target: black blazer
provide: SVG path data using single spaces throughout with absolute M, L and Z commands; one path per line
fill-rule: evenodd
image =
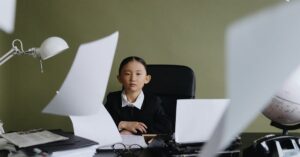
M 162 101 L 159 97 L 144 93 L 145 97 L 144 96 L 144 101 L 140 110 L 138 108 L 125 106 L 127 107 L 122 107 L 122 100 L 121 95 L 122 91 L 116 91 L 118 92 L 113 92 L 108 94 L 107 99 L 105 106 L 108 111 L 112 117 L 116 125 L 118 126 L 119 122 L 122 121 L 137 121 L 142 122 L 147 125 L 148 129 L 147 128 L 147 133 L 154 134 L 171 134 L 171 123 L 169 119 L 165 113 L 161 105 Z

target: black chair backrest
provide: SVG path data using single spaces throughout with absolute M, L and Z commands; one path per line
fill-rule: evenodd
M 152 93 L 157 96 L 161 98 L 163 102 L 163 107 L 166 113 L 169 117 L 172 122 L 173 132 L 175 128 L 176 108 L 176 103 L 177 99 L 191 99 L 195 98 L 195 87 L 196 85 L 194 73 L 192 69 L 186 66 L 178 65 L 148 65 L 147 68 L 148 73 L 152 76 L 150 83 L 145 86 L 143 90 L 146 92 Z

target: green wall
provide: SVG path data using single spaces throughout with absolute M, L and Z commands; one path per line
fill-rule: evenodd
M 10 83 L 8 82 L 10 81 L 8 76 L 9 74 L 9 69 L 6 67 L 5 66 L 1 66 L 0 69 L 0 120 L 1 120 L 5 122 L 10 120 L 8 118 L 8 114 L 7 110 L 9 107 L 7 101 L 8 103 L 9 98 L 9 94 L 6 90 L 6 89 L 8 90 L 10 89 L 9 86 Z M 7 35 L 3 34 L 5 33 L 0 33 L 0 52 L 4 52 L 8 50 L 6 49 L 9 49 L 9 46 L 7 40 Z M 0 54 L 1 56 L 2 54 L 2 53 Z
M 68 118 L 60 116 L 41 114 L 41 110 L 47 105 L 61 85 L 65 78 L 75 56 L 78 46 L 82 43 L 98 39 L 118 30 L 120 34 L 119 42 L 107 91 L 113 91 L 121 88 L 116 79 L 118 63 L 125 57 L 131 55 L 137 55 L 144 58 L 149 64 L 181 64 L 189 66 L 195 71 L 197 82 L 196 98 L 221 98 L 225 97 L 224 54 L 224 34 L 228 25 L 244 16 L 279 2 L 278 0 L 181 0 L 80 0 L 50 0 L 46 1 L 36 0 L 17 0 L 16 28 L 14 33 L 10 35 L 0 32 L 0 45 L 9 45 L 14 38 L 20 38 L 23 42 L 25 49 L 35 46 L 39 46 L 42 41 L 50 36 L 60 36 L 68 42 L 70 47 L 66 52 L 44 62 L 44 74 L 40 73 L 39 61 L 28 57 L 15 57 L 0 68 L 0 117 L 5 123 L 6 130 L 20 130 L 34 128 L 62 128 L 66 130 L 71 130 L 71 124 Z M 246 131 L 277 131 L 268 126 L 268 120 L 260 116 Z M 0 46 L 1 56 L 10 46 Z

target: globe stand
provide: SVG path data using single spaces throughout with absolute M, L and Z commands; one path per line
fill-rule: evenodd
M 270 125 L 283 130 L 281 135 L 277 135 L 271 134 L 272 135 L 267 135 L 254 141 L 252 146 L 249 147 L 245 149 L 243 153 L 243 157 L 251 157 L 255 156 L 264 157 L 280 157 L 293 156 L 297 154 L 300 154 L 300 137 L 292 136 L 288 135 L 288 130 L 293 130 L 298 129 L 300 128 L 300 124 L 292 125 L 283 125 L 272 121 Z
M 282 133 L 282 135 L 288 135 L 288 130 L 295 130 L 300 128 L 300 122 L 299 124 L 291 125 L 284 125 L 273 121 L 272 120 L 270 125 L 278 128 L 283 130 Z

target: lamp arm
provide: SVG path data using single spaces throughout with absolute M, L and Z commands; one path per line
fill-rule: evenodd
M 14 40 L 13 40 L 12 44 L 12 48 L 5 54 L 0 58 L 0 66 L 10 59 L 11 58 L 16 55 L 19 55 L 24 54 L 23 45 L 21 40 L 20 39 L 16 39 Z M 18 48 L 17 43 L 19 43 L 19 47 L 21 48 Z
M 4 55 L 0 58 L 0 66 L 3 64 L 15 55 L 17 54 L 18 50 L 16 47 L 14 47 L 10 50 Z

